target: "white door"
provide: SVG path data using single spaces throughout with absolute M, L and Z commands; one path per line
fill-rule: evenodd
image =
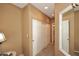
M 33 49 L 32 52 L 33 50 L 33 55 L 36 55 L 37 49 L 37 25 L 38 25 L 37 21 L 33 19 L 32 22 L 32 31 L 33 35 L 32 33 L 33 37 L 32 41 Z
M 67 52 L 69 52 L 69 20 L 66 20 L 62 22 L 62 48 Z
M 32 19 L 32 39 L 33 37 L 32 41 L 33 49 L 32 48 L 33 54 L 34 55 L 36 55 L 49 44 L 50 40 L 50 29 L 49 31 L 50 27 L 50 26 L 43 23 L 35 19 Z

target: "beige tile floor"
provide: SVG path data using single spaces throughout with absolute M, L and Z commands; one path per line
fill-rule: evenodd
M 54 56 L 55 48 L 54 50 L 54 46 L 51 42 L 49 45 L 36 55 L 39 56 Z

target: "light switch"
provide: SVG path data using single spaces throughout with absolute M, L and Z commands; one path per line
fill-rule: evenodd
M 29 35 L 27 33 L 27 38 L 29 38 Z

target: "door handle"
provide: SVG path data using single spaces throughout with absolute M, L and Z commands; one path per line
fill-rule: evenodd
M 33 39 L 32 41 L 34 41 Z
M 69 40 L 68 38 L 67 40 Z

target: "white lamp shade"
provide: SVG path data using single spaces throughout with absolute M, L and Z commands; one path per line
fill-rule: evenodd
M 0 42 L 2 42 L 6 40 L 3 32 L 0 32 Z

